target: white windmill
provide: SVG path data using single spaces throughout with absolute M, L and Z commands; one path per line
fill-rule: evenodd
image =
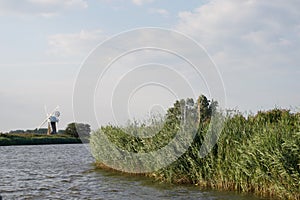
M 58 105 L 49 115 L 47 112 L 47 110 L 45 106 L 45 110 L 47 117 L 41 124 L 38 129 L 39 130 L 47 121 L 48 123 L 48 129 L 47 134 L 49 135 L 58 133 L 57 132 L 57 124 L 59 121 L 60 112 L 58 111 L 59 107 Z

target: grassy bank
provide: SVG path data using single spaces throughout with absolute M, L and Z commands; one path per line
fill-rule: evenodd
M 175 162 L 166 168 L 152 174 L 156 179 L 164 181 L 179 183 L 190 183 L 205 187 L 220 189 L 233 190 L 244 192 L 252 192 L 264 196 L 276 197 L 282 199 L 300 199 L 300 114 L 292 114 L 285 110 L 273 110 L 268 112 L 263 112 L 245 119 L 242 115 L 237 114 L 227 119 L 225 126 L 216 145 L 208 156 L 203 158 L 199 158 L 198 152 L 202 143 L 202 131 L 200 130 L 188 152 Z
M 217 143 L 206 157 L 202 158 L 199 155 L 199 150 L 209 127 L 211 115 L 207 112 L 199 121 L 199 127 L 192 143 L 187 152 L 169 166 L 154 172 L 145 175 L 150 176 L 159 181 L 183 184 L 193 184 L 201 187 L 254 193 L 259 195 L 282 199 L 300 199 L 300 113 L 292 113 L 287 110 L 277 109 L 259 113 L 245 117 L 238 113 L 227 115 L 225 123 Z M 132 130 L 138 132 L 140 128 L 133 129 L 129 127 L 125 131 L 119 127 L 107 126 L 92 134 L 91 141 L 92 151 L 96 160 L 96 165 L 99 167 L 109 168 L 99 155 L 105 150 L 99 139 L 100 132 L 105 134 L 110 141 L 123 151 L 138 152 L 150 152 L 161 148 L 173 138 L 175 133 L 178 129 L 182 113 L 177 101 L 174 107 L 169 110 L 164 124 L 160 131 L 153 137 L 143 139 L 124 133 Z M 194 112 L 197 106 L 202 103 L 198 101 L 198 105 L 195 103 Z M 209 105 L 206 104 L 206 111 L 209 111 Z M 200 111 L 203 115 L 205 109 Z M 155 130 L 152 127 L 148 130 Z
M 61 134 L 53 135 L 47 135 L 35 134 L 24 133 L 20 134 L 0 134 L 0 146 L 19 145 L 34 145 L 53 144 L 64 144 L 81 143 L 81 140 L 70 136 Z

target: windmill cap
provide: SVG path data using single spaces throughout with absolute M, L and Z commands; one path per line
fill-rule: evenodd
M 50 116 L 49 119 L 50 122 L 58 122 L 60 120 L 58 118 L 54 116 Z

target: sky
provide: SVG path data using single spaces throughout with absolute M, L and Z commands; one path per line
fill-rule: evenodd
M 49 112 L 59 104 L 61 113 L 59 128 L 64 129 L 68 123 L 75 121 L 73 104 L 74 100 L 74 88 L 83 63 L 90 54 L 99 44 L 115 35 L 126 31 L 144 27 L 155 27 L 177 31 L 193 39 L 203 46 L 214 63 L 221 78 L 226 96 L 224 107 L 231 109 L 238 109 L 243 112 L 253 112 L 270 109 L 275 107 L 291 109 L 299 112 L 300 104 L 300 65 L 300 2 L 296 0 L 276 0 L 272 1 L 250 0 L 195 0 L 183 1 L 175 0 L 171 1 L 161 0 L 42 0 L 0 0 L 0 103 L 1 107 L 0 118 L 0 132 L 19 129 L 36 129 L 46 116 L 45 105 Z M 158 105 L 157 101 L 147 101 L 147 110 L 149 106 L 154 109 L 163 110 L 174 101 L 174 96 L 166 94 L 160 89 L 145 86 L 144 89 L 154 95 L 157 100 L 165 95 L 163 105 Z M 137 92 L 127 103 L 129 111 L 135 105 L 137 110 L 143 110 L 143 104 L 129 104 L 132 99 L 139 103 L 144 101 L 142 93 Z M 149 58 L 133 54 L 128 56 L 127 60 L 131 59 L 140 64 L 149 63 Z M 161 52 L 159 62 L 170 59 Z M 116 66 L 111 76 L 121 76 Z M 96 93 L 96 97 L 101 100 L 103 93 Z M 102 111 L 100 107 L 101 116 L 105 117 L 107 110 Z M 105 122 L 109 123 L 112 118 L 106 117 Z M 91 124 L 94 129 L 101 124 Z M 120 61 L 119 65 L 123 62 L 132 65 L 129 61 Z M 170 66 L 175 60 L 167 62 Z M 86 123 L 91 123 L 87 118 Z

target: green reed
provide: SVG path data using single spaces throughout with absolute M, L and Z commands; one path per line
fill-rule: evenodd
M 300 199 L 300 113 L 292 113 L 288 110 L 280 109 L 274 109 L 269 111 L 261 112 L 246 117 L 237 112 L 233 114 L 227 115 L 216 112 L 216 113 L 226 119 L 217 143 L 205 157 L 200 157 L 199 151 L 204 143 L 204 139 L 212 123 L 211 102 L 204 108 L 200 108 L 201 115 L 206 112 L 204 116 L 199 115 L 197 119 L 199 124 L 197 132 L 192 143 L 186 152 L 170 165 L 164 168 L 151 173 L 145 174 L 159 181 L 186 184 L 194 184 L 202 187 L 218 189 L 233 190 L 243 192 L 249 192 L 265 196 L 269 196 L 281 199 Z M 173 107 L 169 109 L 166 118 L 146 129 L 135 123 L 131 124 L 124 128 L 111 126 L 102 127 L 101 129 L 93 133 L 91 137 L 91 145 L 93 154 L 99 166 L 104 167 L 105 163 L 97 156 L 104 150 L 99 147 L 100 141 L 97 141 L 98 133 L 101 130 L 109 139 L 113 143 L 121 149 L 125 151 L 138 152 L 150 152 L 159 149 L 168 144 L 174 137 L 179 128 L 182 121 L 182 110 L 180 106 L 180 102 L 176 102 Z M 159 131 L 153 137 L 141 138 L 137 136 L 139 131 L 157 131 L 159 126 Z M 204 103 L 198 101 L 191 110 L 192 115 Z M 128 132 L 137 134 L 127 134 Z

